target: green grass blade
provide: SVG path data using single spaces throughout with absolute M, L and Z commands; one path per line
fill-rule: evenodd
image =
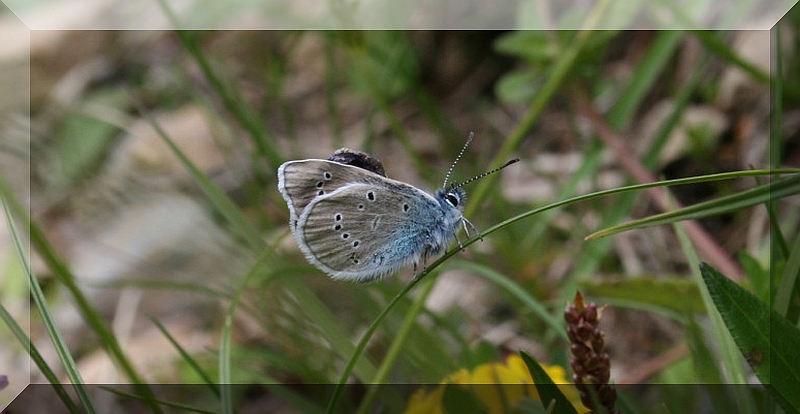
M 685 324 L 687 344 L 692 358 L 692 363 L 696 377 L 693 381 L 704 384 L 721 384 L 725 383 L 719 368 L 718 363 L 719 358 L 711 348 L 708 342 L 708 338 L 703 331 L 703 327 L 695 318 L 686 318 Z
M 771 125 L 776 126 L 784 125 L 783 120 L 783 104 L 786 97 L 784 93 L 784 76 L 792 76 L 788 74 L 784 74 L 785 68 L 789 66 L 784 66 L 783 57 L 784 46 L 782 40 L 782 35 L 783 25 L 779 23 L 774 31 L 770 31 L 774 36 L 773 41 L 774 59 L 773 64 L 777 75 L 772 78 L 770 95 L 771 99 Z M 770 128 L 769 142 L 768 161 L 769 165 L 774 168 L 781 166 L 783 158 L 783 128 Z
M 284 385 L 275 383 L 269 384 L 270 383 L 262 385 L 272 394 L 273 394 L 281 400 L 294 407 L 298 413 L 309 414 L 324 414 L 324 409 L 315 402 L 309 399 L 308 396 L 301 392 L 293 391 L 292 388 L 292 384 Z
M 486 279 L 505 290 L 526 306 L 530 311 L 538 316 L 538 317 L 564 340 L 568 340 L 563 321 L 561 319 L 554 316 L 538 301 L 527 292 L 520 286 L 504 275 L 486 266 L 471 262 L 461 261 L 452 261 L 450 267 L 464 269 L 472 271 L 482 276 Z
M 239 94 L 234 94 L 233 85 L 225 83 L 214 71 L 211 64 L 199 47 L 196 37 L 198 32 L 181 30 L 175 32 L 187 51 L 197 63 L 209 83 L 223 102 L 225 106 L 240 124 L 250 135 L 256 147 L 257 152 L 275 168 L 282 162 L 282 157 L 278 152 L 274 143 L 274 138 L 270 135 L 268 130 L 259 124 L 258 117 L 246 103 L 248 101 Z M 162 5 L 166 8 L 166 4 L 162 1 Z
M 779 200 L 771 200 L 765 205 L 769 219 L 770 227 L 771 255 L 770 259 L 773 264 L 786 260 L 790 254 L 786 239 L 781 228 L 779 216 L 777 209 Z
M 0 317 L 9 329 L 11 333 L 28 353 L 35 364 L 47 380 L 53 387 L 56 394 L 62 401 L 69 412 L 78 413 L 80 410 L 61 383 L 58 377 L 45 360 L 35 345 L 31 342 L 30 338 L 1 302 L 0 304 Z M 16 234 L 16 230 L 9 218 L 10 216 L 7 205 L 3 203 L 5 216 L 8 228 L 13 232 L 14 238 L 13 242 L 17 251 L 26 251 L 19 242 L 19 238 Z M 29 266 L 25 262 L 23 272 Z M 0 201 L 4 198 L 0 196 Z M 17 256 L 22 259 L 22 255 Z M 23 267 L 22 262 L 19 266 Z
M 553 209 L 578 202 L 585 201 L 609 195 L 640 190 L 649 188 L 688 184 L 699 182 L 707 182 L 752 176 L 777 174 L 800 173 L 799 169 L 783 169 L 779 170 L 752 170 L 722 173 L 676 179 L 633 185 L 595 192 L 574 197 L 536 208 L 505 220 L 481 232 L 484 237 L 509 225 L 537 214 Z M 462 244 L 465 248 L 475 242 L 478 239 L 472 239 Z
M 800 193 L 800 175 L 796 175 L 789 178 L 780 180 L 737 193 L 669 212 L 659 214 L 608 228 L 591 234 L 586 237 L 587 241 L 629 230 L 643 228 L 717 215 L 737 210 Z
M 680 243 L 692 271 L 692 275 L 700 290 L 703 302 L 708 311 L 713 337 L 717 342 L 717 346 L 721 355 L 720 360 L 721 366 L 712 366 L 705 361 L 697 361 L 696 365 L 703 379 L 709 379 L 708 371 L 713 368 L 717 369 L 718 374 L 714 375 L 726 379 L 727 383 L 743 384 L 747 383 L 746 373 L 739 357 L 734 340 L 725 328 L 723 318 L 715 307 L 706 284 L 704 284 L 700 270 L 700 263 L 698 255 L 681 225 L 675 223 L 674 227 Z M 755 412 L 755 404 L 751 393 L 735 393 L 733 397 L 737 406 L 741 408 L 743 412 Z M 695 337 L 690 340 L 695 347 L 693 357 L 700 358 L 708 358 L 706 354 L 698 346 L 705 348 L 705 338 Z
M 652 89 L 663 69 L 672 62 L 673 55 L 685 35 L 682 31 L 664 31 L 658 33 L 654 41 L 647 50 L 646 54 L 637 66 L 631 80 L 620 94 L 621 99 L 614 106 L 608 115 L 609 124 L 616 129 L 624 127 L 639 109 L 645 97 Z
M 796 235 L 795 243 L 790 252 L 787 241 L 779 225 L 778 214 L 778 200 L 767 203 L 767 210 L 769 214 L 771 226 L 770 239 L 770 272 L 771 280 L 775 281 L 780 264 L 786 261 L 774 295 L 772 299 L 772 308 L 779 313 L 786 316 L 793 323 L 797 323 L 799 305 L 797 300 L 800 295 L 798 283 L 800 276 L 800 235 Z M 777 126 L 784 125 L 783 120 L 784 101 L 786 97 L 784 91 L 784 77 L 792 75 L 785 69 L 783 56 L 784 46 L 781 33 L 790 19 L 783 23 L 779 23 L 772 32 L 774 65 L 776 75 L 770 84 L 771 88 L 772 110 L 771 125 Z M 781 165 L 783 158 L 783 145 L 784 141 L 783 128 L 773 127 L 770 132 L 769 153 L 769 165 L 776 167 Z
M 162 413 L 161 408 L 154 402 L 155 396 L 150 388 L 146 386 L 143 380 L 123 351 L 115 335 L 95 309 L 91 305 L 88 299 L 79 288 L 75 282 L 75 278 L 64 261 L 59 257 L 39 226 L 29 218 L 25 209 L 16 198 L 4 178 L 0 174 L 0 194 L 8 211 L 9 216 L 20 218 L 21 221 L 28 224 L 29 236 L 32 244 L 38 251 L 41 258 L 59 282 L 63 284 L 70 294 L 80 314 L 92 330 L 99 338 L 106 350 L 115 362 L 117 362 L 124 373 L 134 384 L 139 393 L 148 397 L 149 407 L 156 414 Z
M 721 33 L 717 31 L 701 30 L 697 30 L 692 32 L 709 50 L 731 63 L 733 67 L 737 67 L 747 74 L 753 79 L 765 85 L 769 85 L 771 80 L 769 74 L 741 57 L 727 44 L 720 38 Z
M 410 282 L 396 295 L 391 300 L 378 315 L 363 334 L 342 372 L 326 409 L 326 414 L 331 414 L 335 412 L 336 406 L 346 383 L 357 361 L 361 355 L 380 324 L 403 297 L 407 296 L 410 291 L 436 268 L 459 250 L 455 250 L 447 253 L 432 263 Z
M 577 32 L 574 41 L 569 44 L 559 60 L 555 62 L 550 73 L 546 78 L 546 82 L 539 91 L 525 114 L 498 151 L 489 165 L 500 165 L 510 158 L 511 154 L 520 144 L 539 118 L 549 102 L 553 98 L 574 68 L 582 50 L 586 45 L 592 33 L 592 27 L 587 27 L 585 31 Z M 472 196 L 465 209 L 464 216 L 471 216 L 479 206 L 479 201 L 484 199 L 489 190 L 495 187 L 495 181 L 498 175 L 490 175 L 481 180 L 476 189 L 472 192 Z M 597 9 L 603 9 L 607 2 L 599 2 Z
M 132 98 L 132 102 L 136 105 L 140 113 L 150 124 L 164 142 L 192 176 L 215 208 L 232 226 L 234 232 L 247 242 L 252 251 L 258 254 L 266 248 L 264 241 L 252 224 L 244 215 L 240 209 L 198 168 L 191 161 L 169 137 L 154 118 L 143 108 L 139 102 Z
M 31 294 L 34 303 L 39 311 L 44 325 L 59 357 L 83 407 L 89 413 L 97 413 L 92 399 L 69 349 L 56 324 L 38 280 L 34 275 L 29 262 L 7 204 L 3 202 L 3 209 L 6 221 L 19 259 L 24 271 L 28 277 Z
M 224 317 L 224 321 L 220 335 L 220 347 L 218 353 L 218 364 L 219 392 L 221 404 L 221 413 L 234 414 L 232 388 L 231 360 L 232 350 L 231 341 L 233 330 L 233 322 L 235 318 L 237 308 L 239 307 L 241 297 L 251 278 L 261 270 L 259 265 L 264 257 L 272 253 L 268 248 L 262 251 L 262 257 L 248 272 L 240 281 L 229 301 Z
M 353 353 L 355 349 L 350 336 L 342 329 L 342 325 L 332 316 L 333 312 L 304 284 L 298 278 L 286 277 L 281 280 L 281 284 L 295 297 L 298 303 L 302 303 L 303 312 L 317 325 L 324 334 L 326 340 L 339 356 L 345 358 Z M 354 367 L 354 372 L 360 381 L 367 382 L 376 376 L 377 369 L 369 359 L 361 359 Z
M 156 400 L 162 406 L 179 409 L 181 413 L 213 414 L 219 414 L 215 411 L 211 411 L 183 404 L 168 401 L 161 399 Z M 116 395 L 142 401 L 148 401 L 148 398 L 140 395 L 113 388 L 109 386 L 102 386 L 99 388 Z
M 234 414 L 232 391 L 231 368 L 231 340 L 235 307 L 235 302 L 232 302 L 225 317 L 222 331 L 220 344 L 218 365 L 219 371 L 219 385 L 221 404 L 221 413 Z
M 30 357 L 54 389 L 57 396 L 62 401 L 69 412 L 74 413 L 80 413 L 81 411 L 78 407 L 72 400 L 67 391 L 61 383 L 57 376 L 53 371 L 35 346 L 31 343 L 30 339 L 27 335 L 14 319 L 4 306 L 0 302 L 0 317 L 9 328 L 12 333 L 26 350 L 28 350 Z
M 800 330 L 758 298 L 706 264 L 701 264 L 700 271 L 713 301 L 739 350 L 767 389 L 788 412 L 800 411 L 800 395 L 795 387 L 800 383 Z
M 160 321 L 153 317 L 150 317 L 150 319 L 156 327 L 167 339 L 179 353 L 183 360 L 198 374 L 205 384 L 209 386 L 209 388 L 213 395 L 220 397 L 220 393 L 218 387 L 216 387 L 211 378 L 205 372 L 196 361 L 177 341 L 161 323 Z
M 699 290 L 701 299 L 710 319 L 713 334 L 722 355 L 721 362 L 724 365 L 727 372 L 729 382 L 740 383 L 746 383 L 746 377 L 739 360 L 736 355 L 732 340 L 725 329 L 723 321 L 713 305 L 712 299 L 707 288 L 702 282 L 702 278 L 699 270 L 692 272 L 695 283 Z M 675 224 L 674 228 L 682 249 L 691 269 L 699 269 L 701 262 L 682 226 Z
M 603 149 L 598 140 L 594 141 L 586 151 L 584 160 L 578 170 L 567 179 L 559 189 L 557 194 L 554 199 L 559 200 L 563 200 L 577 193 L 580 185 L 587 180 L 596 175 L 602 160 Z M 531 225 L 529 231 L 524 240 L 519 241 L 521 245 L 533 245 L 544 236 L 557 212 L 556 210 L 542 214 L 541 218 Z
M 622 129 L 631 122 L 636 110 L 642 106 L 646 91 L 650 91 L 660 75 L 668 68 L 676 50 L 685 35 L 678 31 L 666 31 L 657 33 L 657 38 L 638 64 L 631 81 L 606 117 L 609 126 L 616 130 Z M 653 143 L 643 158 L 643 163 L 650 168 L 654 165 L 671 132 L 675 127 L 685 106 L 695 90 L 705 66 L 701 64 L 685 87 L 681 89 L 676 100 L 675 109 L 659 130 Z M 577 276 L 569 280 L 586 278 L 584 276 L 594 274 L 611 245 L 611 240 L 602 240 L 586 246 L 585 250 L 576 260 L 576 266 L 572 273 Z M 620 196 L 602 216 L 601 228 L 618 222 L 628 215 L 635 200 L 635 194 Z M 570 300 L 567 296 L 562 300 Z M 570 292 L 575 289 L 564 290 Z
M 419 298 L 426 298 L 435 285 L 435 279 L 427 278 L 417 299 L 413 301 L 411 307 L 407 312 L 400 328 L 393 338 L 392 342 L 377 371 L 370 381 L 371 386 L 366 395 L 360 404 L 357 414 L 366 414 L 372 409 L 380 384 L 384 383 L 388 377 L 391 369 L 399 357 L 405 343 L 410 337 L 410 333 L 412 328 L 423 309 L 425 301 Z
M 790 316 L 794 313 L 789 310 L 798 306 L 796 302 L 798 296 L 800 295 L 798 281 L 800 277 L 800 235 L 797 235 L 793 247 L 785 264 L 782 273 L 778 282 L 778 286 L 772 300 L 772 308 L 781 315 L 786 315 L 791 321 L 795 321 L 796 317 Z M 794 296 L 795 301 L 791 300 Z

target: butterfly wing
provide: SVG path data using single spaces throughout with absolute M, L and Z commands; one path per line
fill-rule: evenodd
M 461 217 L 459 211 L 451 212 L 445 211 L 433 197 L 414 187 L 394 180 L 384 178 L 379 184 L 349 184 L 313 200 L 308 204 L 298 220 L 296 235 L 299 245 L 310 262 L 334 278 L 364 282 L 380 278 L 412 263 L 417 263 L 431 252 L 437 252 L 447 245 L 452 238 L 459 221 L 448 218 L 455 214 Z
M 384 178 L 365 169 L 326 160 L 309 159 L 286 162 L 278 168 L 278 187 L 290 210 L 290 228 L 294 234 L 298 220 L 306 207 L 316 198 L 322 196 L 351 183 L 367 183 Z

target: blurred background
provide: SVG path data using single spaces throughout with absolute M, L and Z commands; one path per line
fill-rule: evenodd
M 377 283 L 362 285 L 333 281 L 306 262 L 288 231 L 288 210 L 277 189 L 276 166 L 291 159 L 325 158 L 342 146 L 368 151 L 383 162 L 388 176 L 434 192 L 471 131 L 477 136 L 452 175 L 461 182 L 517 156 L 522 162 L 467 186 L 467 218 L 482 230 L 529 210 L 578 195 L 642 182 L 756 168 L 800 166 L 800 85 L 796 76 L 785 76 L 782 101 L 770 94 L 770 77 L 798 73 L 798 15 L 795 11 L 771 31 L 699 32 L 663 31 L 39 31 L 30 32 L 30 117 L 24 85 L 28 49 L 8 43 L 0 55 L 4 79 L 0 126 L 0 172 L 12 193 L 27 209 L 42 239 L 23 234 L 33 245 L 30 262 L 58 326 L 86 383 L 127 383 L 132 379 L 107 356 L 110 337 L 98 332 L 65 280 L 73 280 L 90 307 L 109 328 L 145 383 L 203 383 L 194 363 L 216 380 L 221 341 L 228 334 L 231 382 L 254 385 L 236 396 L 239 407 L 272 405 L 277 413 L 304 411 L 256 384 L 334 384 L 365 329 L 414 275 L 410 268 Z M 536 303 L 557 321 L 577 290 L 606 308 L 601 315 L 615 383 L 695 382 L 705 379 L 697 357 L 717 353 L 685 249 L 672 226 L 661 226 L 586 242 L 584 236 L 610 225 L 663 212 L 666 204 L 651 193 L 633 192 L 580 202 L 514 222 L 450 258 L 391 311 L 367 346 L 349 381 L 368 384 L 399 336 L 403 342 L 384 381 L 405 384 L 437 383 L 450 374 L 524 351 L 549 364 L 569 367 L 565 338 L 529 304 Z M 765 209 L 751 208 L 699 220 L 701 239 L 691 239 L 696 253 L 722 271 L 770 300 L 770 223 Z M 0 301 L 21 325 L 30 324 L 29 335 L 57 376 L 65 374 L 37 311 L 28 310 L 27 278 L 19 265 L 8 227 L 2 224 Z M 0 366 L 11 381 L 2 402 L 24 387 L 29 367 L 32 383 L 47 382 L 9 332 L 1 331 Z M 672 206 L 695 204 L 756 186 L 751 178 L 674 187 Z M 797 197 L 778 206 L 777 223 L 790 238 L 797 234 Z M 45 245 L 68 266 L 59 270 L 39 253 Z M 780 126 L 770 122 L 777 101 L 781 106 Z M 780 65 L 775 62 L 777 33 L 781 35 Z M 300 394 L 324 408 L 324 397 Z

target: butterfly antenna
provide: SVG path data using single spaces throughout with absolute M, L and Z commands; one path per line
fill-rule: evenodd
M 504 164 L 490 171 L 483 173 L 463 182 L 452 186 L 451 189 L 453 189 L 461 187 L 477 180 L 484 177 L 497 172 L 521 160 L 517 158 L 508 161 Z
M 441 188 L 445 188 L 454 168 L 459 161 L 462 156 L 467 148 L 470 144 L 474 137 L 474 132 L 470 132 L 466 142 L 465 143 L 457 156 L 454 161 L 451 165 L 446 175 L 443 183 Z

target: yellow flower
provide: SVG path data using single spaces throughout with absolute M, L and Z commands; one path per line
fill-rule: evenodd
M 444 414 L 442 399 L 445 389 L 445 384 L 459 384 L 473 395 L 475 399 L 481 402 L 490 414 L 500 414 L 508 412 L 510 408 L 515 406 L 523 396 L 540 400 L 526 365 L 519 355 L 513 354 L 506 359 L 505 364 L 498 363 L 484 364 L 477 367 L 471 372 L 464 369 L 460 370 L 444 379 L 439 386 L 430 391 L 426 388 L 419 389 L 411 395 L 405 414 Z M 573 405 L 579 413 L 586 413 L 590 411 L 581 404 L 578 392 L 566 379 L 566 372 L 562 367 L 542 365 L 546 372 Z M 499 385 L 493 387 L 486 384 Z

